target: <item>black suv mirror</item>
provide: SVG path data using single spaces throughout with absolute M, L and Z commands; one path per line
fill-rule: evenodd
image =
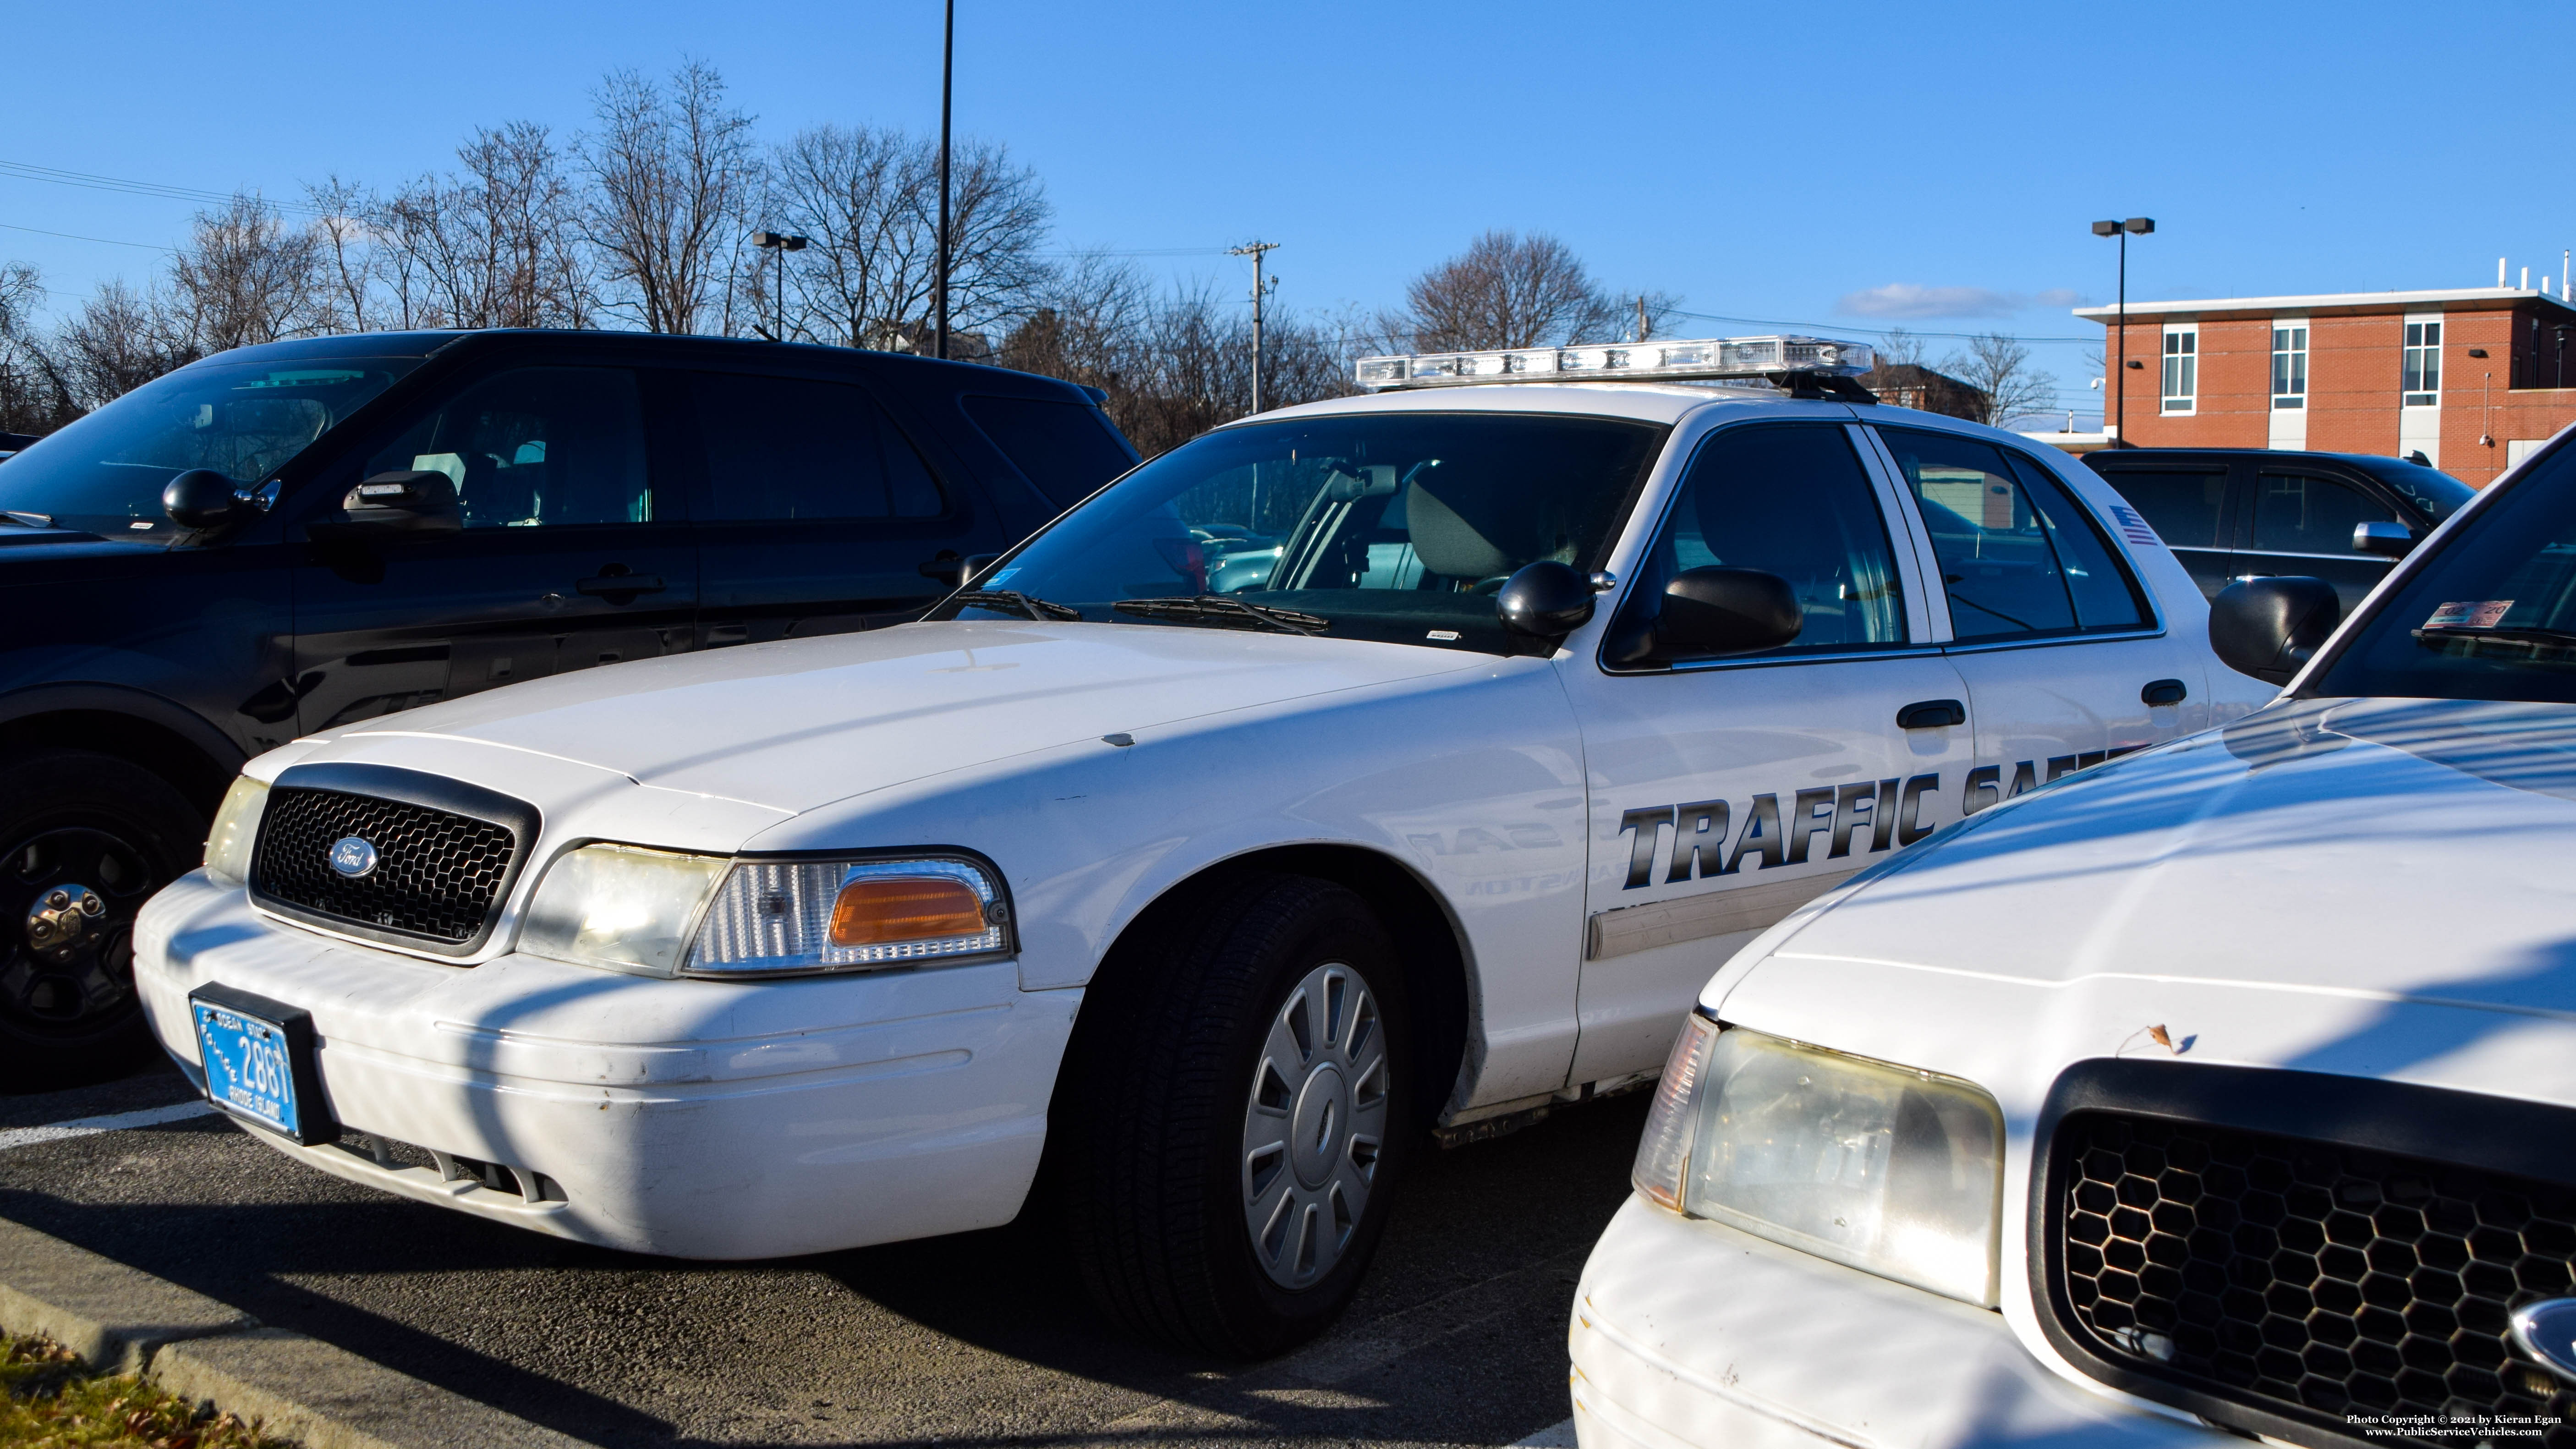
M 2352 548 L 2355 552 L 2400 559 L 2411 552 L 2419 540 L 2415 532 L 2402 523 L 2382 521 L 2356 523 L 2352 538 Z
M 166 484 L 161 498 L 165 512 L 180 527 L 193 530 L 214 530 L 225 526 L 250 509 L 230 478 L 213 469 L 192 469 L 177 474 Z
M 1642 658 L 1741 655 L 1779 647 L 1796 640 L 1803 627 L 1803 610 L 1787 580 L 1776 574 L 1754 569 L 1706 566 L 1682 570 L 1666 585 Z
M 2208 628 L 2211 647 L 2229 668 L 2276 685 L 2287 684 L 2340 623 L 2341 605 L 2335 589 L 2322 579 L 2304 576 L 2269 576 L 2240 579 L 2228 586 L 2211 605 Z
M 1507 630 L 1527 636 L 1559 639 L 1591 619 L 1596 594 L 1589 580 L 1569 565 L 1553 560 L 1542 560 L 1522 566 L 1501 585 L 1496 595 L 1496 610 Z
M 370 476 L 344 498 L 344 519 L 310 523 L 307 534 L 319 541 L 349 541 L 400 536 L 427 536 L 457 532 L 463 527 L 463 513 L 453 482 L 445 473 L 433 470 L 398 470 Z

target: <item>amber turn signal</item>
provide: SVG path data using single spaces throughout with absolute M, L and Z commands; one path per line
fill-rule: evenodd
M 934 938 L 976 935 L 988 929 L 981 898 L 968 883 L 949 877 L 890 876 L 854 879 L 842 887 L 835 902 L 830 925 L 829 944 L 838 947 L 873 946 Z

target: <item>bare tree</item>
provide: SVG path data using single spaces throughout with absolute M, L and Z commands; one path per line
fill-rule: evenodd
M 185 336 L 187 349 L 202 355 L 321 330 L 325 323 L 320 286 L 323 279 L 322 245 L 311 231 L 288 224 L 277 209 L 255 195 L 239 194 L 221 209 L 198 213 L 192 223 L 190 241 L 172 260 L 168 301 L 170 319 Z
M 1627 329 L 1620 300 L 1605 293 L 1569 248 L 1553 236 L 1494 230 L 1479 236 L 1463 253 L 1426 271 L 1408 286 L 1405 311 L 1380 315 L 1371 341 L 1393 352 L 1420 352 L 1533 347 L 1622 337 Z
M 2029 348 L 2009 336 L 1991 332 L 1971 339 L 1965 351 L 1947 358 L 1941 368 L 1981 393 L 1984 400 L 1969 414 L 1975 420 L 1999 427 L 2054 407 L 2056 384 L 2055 376 L 2029 368 Z
M 480 128 L 457 152 L 463 170 L 443 178 L 426 174 L 372 211 L 375 246 L 369 280 L 382 291 L 379 312 L 394 326 L 519 327 L 588 326 L 596 312 L 589 260 L 578 243 L 583 205 L 546 126 L 517 121 L 496 129 Z
M 1877 363 L 1881 368 L 1900 365 L 1927 366 L 1924 340 L 1900 327 L 1890 329 L 1874 348 Z
M 321 184 L 306 186 L 306 208 L 319 216 L 311 228 L 318 248 L 325 331 L 361 331 L 369 329 L 374 297 L 370 217 L 379 207 L 364 187 L 334 175 Z
M 78 414 L 36 320 L 45 291 L 39 269 L 26 262 L 0 263 L 0 431 L 42 434 Z
M 889 129 L 825 126 L 805 131 L 775 152 L 765 172 L 769 185 L 757 212 L 774 229 L 807 236 L 812 244 L 785 267 L 786 336 L 866 346 L 908 345 L 932 315 L 936 285 L 938 178 L 936 144 Z M 995 334 L 1031 314 L 1053 272 L 1041 253 L 1052 212 L 1035 172 L 1013 164 L 1002 146 L 972 142 L 958 149 L 952 170 L 950 310 L 953 332 Z M 746 305 L 765 318 L 775 309 L 774 272 L 755 267 L 745 273 Z
M 202 355 L 163 298 L 134 289 L 118 279 L 104 283 L 59 330 L 53 342 L 54 360 L 75 408 L 93 409 Z
M 585 142 L 584 161 L 592 184 L 587 235 L 601 255 L 614 309 L 656 333 L 730 332 L 741 267 L 745 211 L 757 183 L 758 159 L 752 147 L 750 116 L 725 104 L 724 84 L 715 69 L 692 60 L 673 73 L 667 91 L 633 71 L 611 73 L 595 96 L 600 131 Z

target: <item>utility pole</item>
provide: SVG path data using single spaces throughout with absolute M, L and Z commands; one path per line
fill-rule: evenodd
M 1649 329 L 1645 296 L 1641 293 L 1637 300 L 1637 324 L 1635 340 L 1641 343 L 1648 339 Z
M 951 265 L 951 124 L 953 77 L 954 0 L 948 0 L 945 6 L 939 175 L 935 340 L 935 357 L 947 360 L 950 351 L 949 284 Z
M 1276 285 L 1276 277 L 1264 278 L 1265 253 L 1282 245 L 1255 240 L 1228 250 L 1228 254 L 1237 256 L 1250 255 L 1254 261 L 1255 271 L 1252 294 L 1253 322 L 1252 412 L 1256 414 L 1263 410 L 1261 372 L 1263 345 L 1263 312 L 1266 293 Z

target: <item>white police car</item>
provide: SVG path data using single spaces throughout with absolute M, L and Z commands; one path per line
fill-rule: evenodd
M 2329 644 L 2337 597 L 2315 578 L 2240 581 L 2213 604 L 2212 636 L 2224 658 L 2291 686 L 2261 712 L 1987 814 L 1774 928 L 1710 981 L 1661 1086 L 1625 1204 L 1588 1262 L 1570 1329 L 1578 1434 L 1584 1445 L 2215 1445 L 2241 1435 L 2303 1445 L 2576 1443 L 2576 449 L 2565 436 L 2476 500 L 2388 578 Z
M 1871 862 L 2044 781 L 2242 712 L 2265 694 L 2215 664 L 2192 580 L 2100 479 L 2002 431 L 1867 404 L 1865 346 L 1782 337 L 1362 361 L 1377 394 L 1289 409 L 1220 429 L 1127 474 L 913 626 L 587 670 L 326 733 L 256 759 L 221 811 L 205 867 L 156 899 L 137 930 L 137 982 L 166 1048 L 281 1150 L 329 1173 L 527 1228 L 638 1251 L 719 1259 L 803 1253 L 1002 1224 L 1038 1192 L 1103 1302 L 1146 1330 L 1224 1352 L 1262 1352 L 1319 1328 L 1354 1288 L 1423 1123 L 1463 1137 L 1656 1073 L 1711 958 Z

